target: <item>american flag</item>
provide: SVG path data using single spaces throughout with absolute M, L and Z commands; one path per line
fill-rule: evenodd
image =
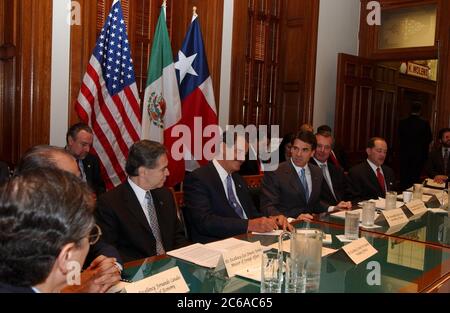
M 98 155 L 101 163 L 102 175 L 108 190 L 124 181 L 126 177 L 124 169 L 130 146 L 140 139 L 141 125 L 140 101 L 136 83 L 126 28 L 120 1 L 115 0 L 97 42 L 86 71 L 75 107 L 80 119 L 92 127 L 94 134 L 93 153 Z

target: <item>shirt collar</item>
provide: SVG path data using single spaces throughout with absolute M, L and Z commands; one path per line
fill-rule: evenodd
M 309 168 L 308 163 L 302 168 L 303 167 L 296 166 L 291 157 L 291 164 L 293 165 L 296 172 L 297 173 L 299 173 L 301 169 L 305 169 L 305 176 L 307 173 L 308 175 L 310 171 Z
M 227 177 L 229 174 L 220 164 L 216 159 L 215 160 L 214 158 L 212 162 L 218 173 L 220 177 L 221 181 L 225 181 Z
M 133 190 L 140 204 L 144 203 L 146 194 L 147 191 L 143 189 L 132 181 L 129 176 L 128 178 L 128 182 Z
M 370 166 L 374 172 L 376 172 L 378 167 L 378 166 L 373 163 L 373 162 L 368 159 L 367 160 L 367 161 Z M 382 172 L 382 167 L 381 166 L 379 167 Z
M 323 162 L 320 161 L 314 157 L 312 158 L 315 160 L 319 167 L 321 167 L 323 165 L 327 166 L 327 161 Z

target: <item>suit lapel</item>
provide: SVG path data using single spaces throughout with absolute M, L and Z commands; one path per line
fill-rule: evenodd
M 126 182 L 126 187 L 127 191 L 125 195 L 125 201 L 128 203 L 124 206 L 128 208 L 129 208 L 130 213 L 139 221 L 139 223 L 143 225 L 146 229 L 146 230 L 152 234 L 152 231 L 148 223 L 148 221 L 143 211 L 142 207 L 137 198 L 133 190 L 129 184 L 130 183 Z
M 289 160 L 287 165 L 288 165 L 285 171 L 285 175 L 286 175 L 290 184 L 297 192 L 304 202 L 305 203 L 307 203 L 306 198 L 305 192 L 303 186 L 301 186 L 301 182 L 295 169 L 290 160 Z
M 333 197 L 334 197 L 337 202 L 339 202 L 341 201 L 336 190 L 336 186 L 340 185 L 338 184 L 340 183 L 336 181 L 337 175 L 337 170 L 335 166 L 329 162 L 328 163 L 328 168 L 330 175 L 331 178 L 331 182 L 333 186 L 335 196 L 333 196 L 333 194 L 330 189 L 330 192 Z M 326 184 L 327 186 L 329 185 L 327 184 Z
M 312 186 L 310 187 L 312 188 L 310 197 L 308 203 L 309 205 L 312 200 L 313 199 L 317 199 L 317 194 L 320 192 L 322 180 L 321 177 L 321 169 L 313 165 L 309 165 L 309 170 L 310 168 Z
M 382 193 L 382 190 L 380 185 L 379 185 L 377 177 L 367 160 L 365 162 L 366 171 L 368 175 L 368 179 L 370 184 L 379 192 L 377 193 Z M 386 178 L 385 176 L 385 180 L 386 182 Z M 382 175 L 384 176 L 386 174 Z M 384 172 L 384 170 L 382 171 Z
M 207 166 L 209 167 L 209 171 L 212 172 L 210 176 L 212 181 L 212 185 L 215 186 L 215 190 L 219 191 L 219 193 L 221 200 L 220 202 L 228 204 L 228 205 L 231 209 L 236 215 L 236 217 L 239 217 L 232 207 L 229 203 L 225 189 L 223 182 L 221 180 L 220 176 L 212 162 L 209 162 Z

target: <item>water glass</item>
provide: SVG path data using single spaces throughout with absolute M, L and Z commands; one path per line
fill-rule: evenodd
M 298 258 L 286 257 L 285 289 L 285 293 L 306 293 L 306 262 L 299 262 Z
M 390 192 L 386 192 L 385 203 L 385 210 L 391 210 L 396 209 L 397 196 L 397 192 L 391 191 Z
M 270 250 L 262 253 L 262 257 L 261 278 L 261 293 L 280 293 L 283 280 L 282 264 L 282 254 L 277 251 Z
M 362 225 L 365 226 L 372 226 L 374 225 L 375 213 L 375 203 L 368 201 L 367 201 L 363 203 L 362 212 Z
M 403 201 L 404 203 L 408 203 L 412 200 L 413 194 L 411 191 L 404 191 L 403 194 Z
M 423 185 L 421 184 L 414 184 L 413 189 L 413 200 L 422 200 L 423 192 Z
M 360 212 L 356 211 L 346 211 L 345 214 L 345 238 L 351 240 L 355 240 L 359 238 L 359 228 Z

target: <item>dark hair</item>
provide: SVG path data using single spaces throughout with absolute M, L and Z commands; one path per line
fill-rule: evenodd
M 324 132 L 329 132 L 331 135 L 332 131 L 332 130 L 330 126 L 326 125 L 322 125 L 317 128 L 317 133 Z
M 311 145 L 312 150 L 315 150 L 317 146 L 317 140 L 314 134 L 315 133 L 313 133 L 309 131 L 300 131 L 293 136 L 291 140 L 291 144 L 294 145 L 295 140 L 297 139 L 302 141 Z
M 73 139 L 75 139 L 79 132 L 83 130 L 91 134 L 93 134 L 92 128 L 86 124 L 81 122 L 71 126 L 67 132 L 66 137 L 66 142 L 67 144 L 70 136 Z
M 444 129 L 440 129 L 439 132 L 439 138 L 441 141 L 445 133 L 450 132 L 450 128 L 442 128 Z
M 237 130 L 233 131 L 229 130 L 227 130 L 223 132 L 222 137 L 222 142 L 226 144 L 228 148 L 230 148 L 234 146 L 236 142 L 238 137 L 243 137 L 248 144 L 249 142 L 249 134 L 246 132 L 242 132 Z M 231 137 L 232 134 L 232 138 L 227 138 L 230 137 Z
M 80 245 L 80 241 L 88 235 L 94 224 L 93 212 L 95 201 L 89 188 L 72 174 L 60 170 L 47 168 L 27 171 L 23 175 L 14 177 L 0 189 L 0 282 L 16 286 L 31 287 L 43 282 L 48 277 L 63 246 L 69 243 Z
M 413 101 L 411 104 L 411 113 L 415 113 L 416 114 L 420 113 L 422 105 L 423 104 L 419 101 Z
M 148 140 L 142 140 L 133 144 L 130 149 L 128 158 L 126 164 L 126 173 L 130 176 L 134 177 L 139 176 L 138 171 L 139 167 L 145 167 L 151 169 L 155 168 L 157 161 L 159 157 L 166 153 L 166 148 L 161 144 L 157 142 Z
M 291 132 L 284 135 L 282 140 L 280 144 L 278 149 L 279 151 L 279 161 L 280 163 L 286 161 L 285 153 L 285 149 L 286 145 L 291 144 L 295 135 L 293 132 Z
M 29 170 L 41 168 L 49 168 L 58 169 L 56 164 L 55 157 L 58 154 L 63 154 L 71 158 L 74 158 L 69 152 L 62 148 L 46 145 L 39 145 L 31 148 L 26 151 L 24 155 L 19 162 L 13 174 L 17 176 L 22 173 Z
M 332 137 L 332 136 L 331 132 L 323 130 L 321 130 L 317 132 L 316 135 L 316 136 L 319 135 L 327 138 Z
M 385 142 L 387 141 L 383 138 L 379 137 L 371 137 L 373 138 L 369 139 L 367 146 L 367 148 L 373 148 L 375 147 L 375 143 L 377 140 Z

